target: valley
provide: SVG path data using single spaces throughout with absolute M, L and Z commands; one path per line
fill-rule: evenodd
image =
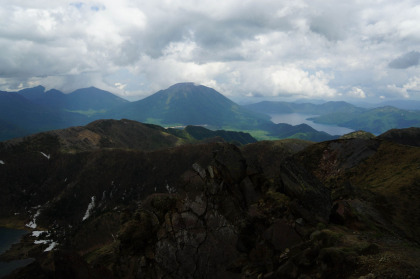
M 286 123 L 292 125 L 298 125 L 303 123 L 308 125 L 318 131 L 322 131 L 327 133 L 331 135 L 342 135 L 347 134 L 352 132 L 353 130 L 349 128 L 342 127 L 335 125 L 331 125 L 316 123 L 308 119 L 315 117 L 317 115 L 310 115 L 295 113 L 289 113 L 287 114 L 270 114 L 271 120 L 274 124 L 282 123 Z

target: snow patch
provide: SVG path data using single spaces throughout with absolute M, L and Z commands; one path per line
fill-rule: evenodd
M 49 246 L 50 247 L 48 247 L 43 251 L 46 252 L 47 252 L 52 250 L 59 244 L 55 242 L 51 242 Z
M 0 164 L 4 165 L 6 163 L 2 160 L 0 160 Z
M 39 215 L 41 211 L 40 210 L 39 208 L 37 212 L 34 216 L 33 215 L 32 221 L 25 225 L 27 227 L 34 229 L 37 227 L 36 220 L 36 219 Z
M 49 245 L 45 250 L 44 248 L 44 252 L 48 252 L 54 249 L 58 244 L 58 243 L 51 240 L 36 240 L 35 239 L 34 244 L 49 244 Z
M 35 239 L 34 244 L 47 244 L 51 242 L 48 240 L 36 240 Z
M 32 236 L 37 237 L 38 237 L 43 233 L 46 231 L 32 231 Z
M 95 206 L 95 198 L 96 200 L 95 196 L 92 196 L 91 198 L 91 202 L 89 204 L 84 216 L 82 220 L 83 221 L 90 217 L 90 215 L 92 211 Z
M 50 158 L 50 154 L 48 154 L 48 155 L 43 152 L 40 152 L 41 154 L 49 160 Z

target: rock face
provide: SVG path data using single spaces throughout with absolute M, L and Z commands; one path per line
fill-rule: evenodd
M 135 149 L 95 148 L 81 152 L 63 150 L 57 138 L 45 136 L 25 139 L 4 145 L 0 150 L 0 159 L 6 163 L 0 165 L 0 220 L 21 220 L 42 232 L 29 235 L 2 257 L 9 259 L 29 256 L 37 259 L 32 264 L 11 274 L 9 278 L 272 278 L 357 278 L 371 274 L 380 278 L 415 278 L 420 275 L 419 266 L 420 251 L 413 243 L 418 242 L 418 199 L 406 200 L 408 194 L 416 194 L 420 149 L 373 139 L 347 139 L 316 144 L 300 141 L 260 142 L 240 147 L 226 143 L 205 143 L 144 150 Z M 382 179 L 382 173 L 400 177 L 401 181 Z M 398 166 L 392 164 L 394 154 L 399 154 Z M 51 243 L 58 244 L 48 252 Z M 378 188 L 368 186 L 373 181 Z

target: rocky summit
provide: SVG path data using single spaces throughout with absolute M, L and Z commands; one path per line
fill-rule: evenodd
M 101 120 L 85 126 L 53 131 L 0 143 L 0 226 L 25 227 L 29 233 L 0 257 L 2 261 L 34 257 L 33 262 L 9 274 L 5 278 L 420 278 L 420 148 L 412 143 L 418 132 L 410 130 L 410 146 L 400 139 L 404 131 L 390 133 L 382 137 L 352 137 L 318 143 L 300 140 L 261 141 L 242 145 L 222 138 L 220 133 L 214 137 L 200 138 L 209 133 L 199 129 L 200 139 L 189 129 L 178 131 L 126 120 Z

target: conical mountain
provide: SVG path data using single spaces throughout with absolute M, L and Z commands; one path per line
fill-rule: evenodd
M 208 87 L 191 83 L 178 83 L 164 90 L 162 90 L 142 100 L 127 104 L 123 109 L 116 112 L 113 116 L 119 118 L 126 118 L 139 121 L 164 125 L 206 125 L 213 128 L 227 128 L 246 129 L 252 126 L 256 126 L 268 121 L 268 117 L 250 111 L 240 106 L 213 89 Z

